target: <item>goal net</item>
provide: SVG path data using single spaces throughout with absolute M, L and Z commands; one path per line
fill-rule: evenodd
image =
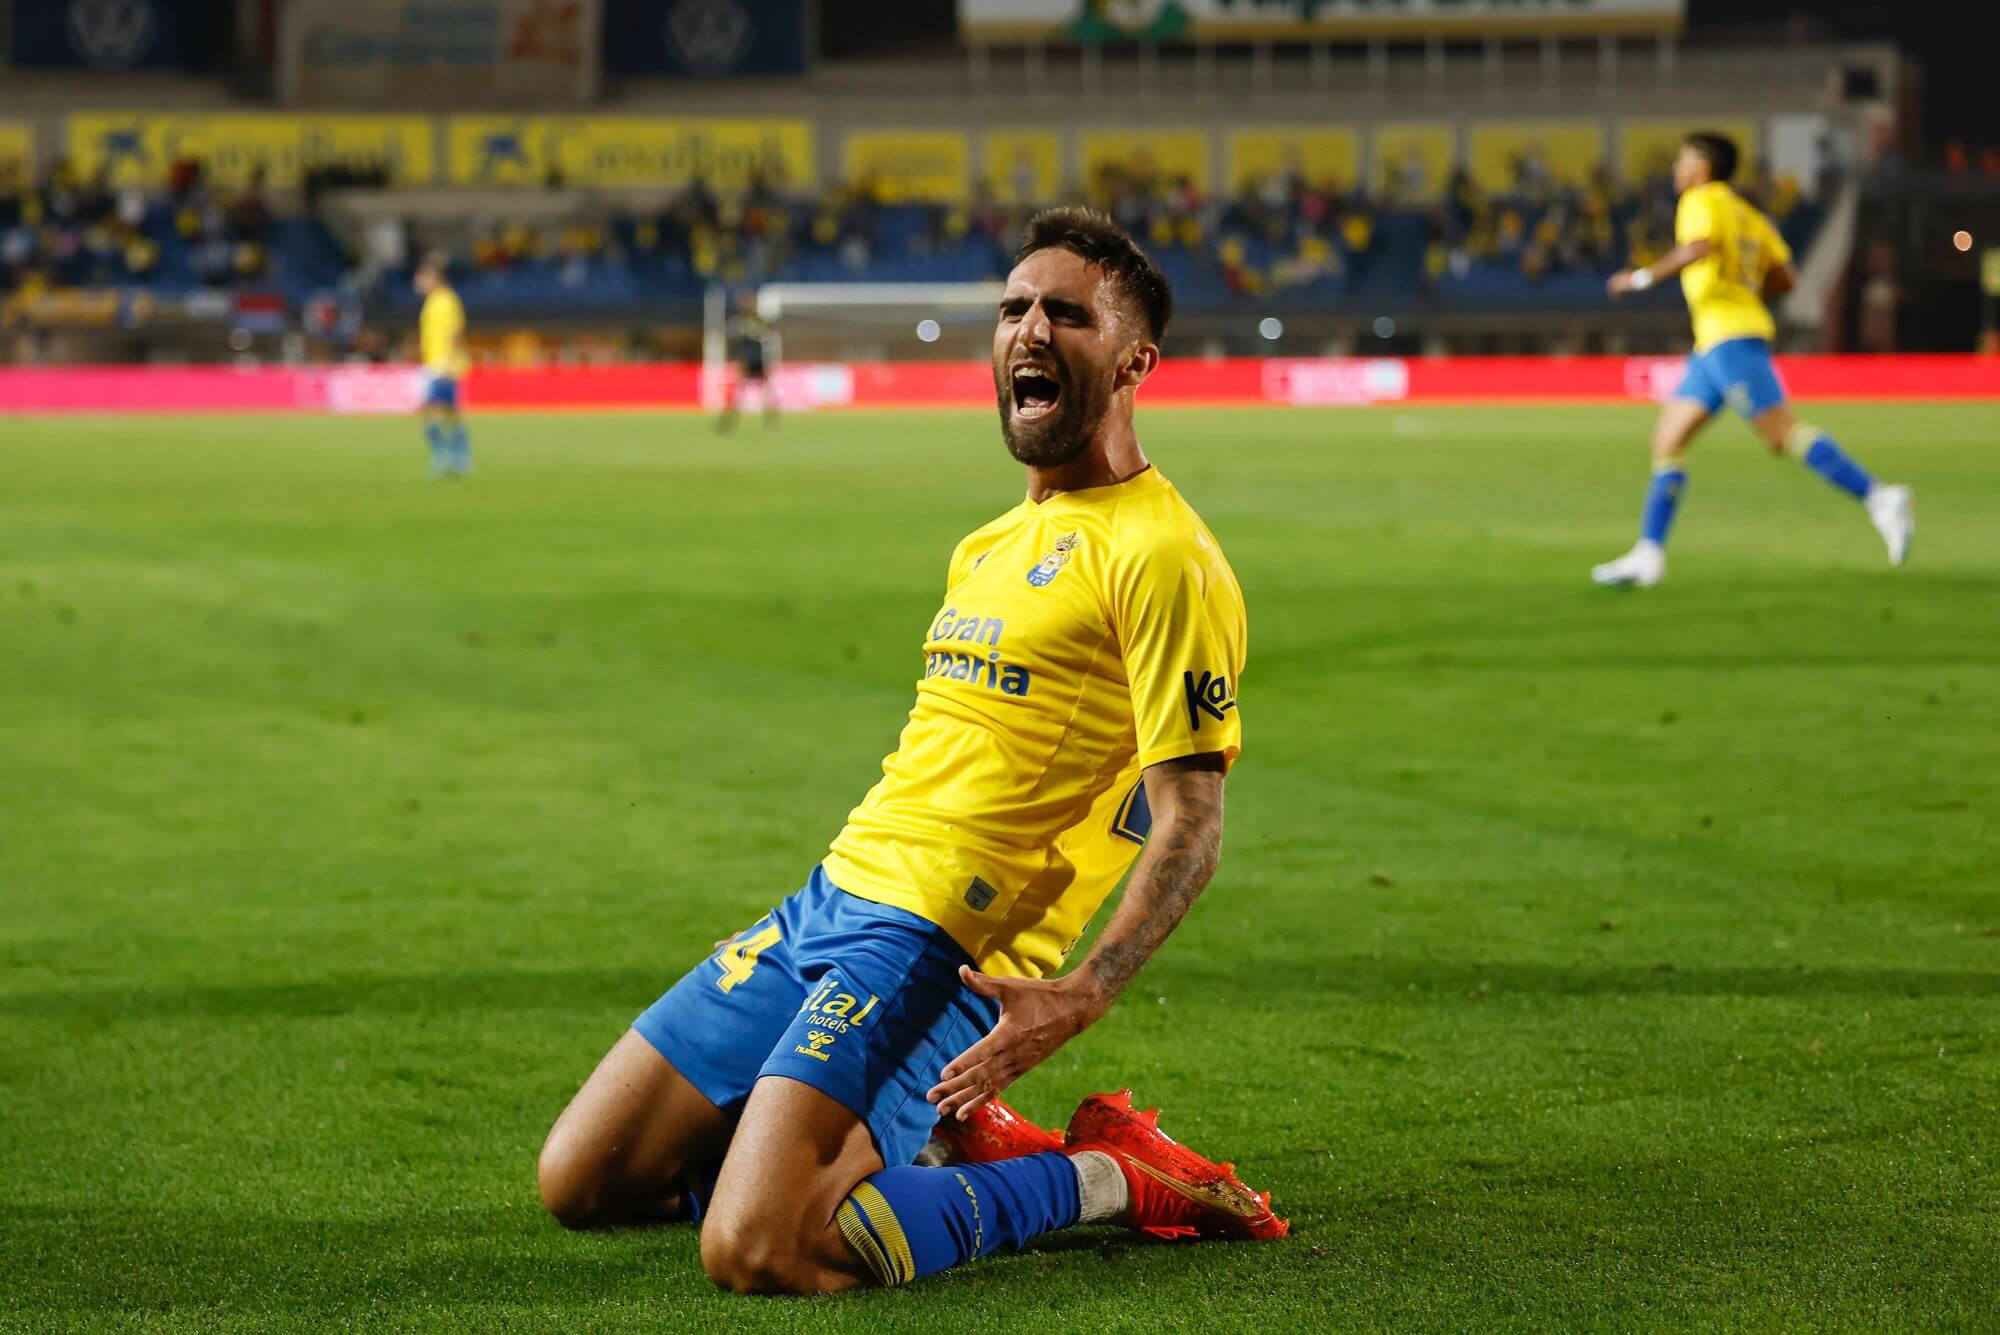
M 954 283 L 767 283 L 756 289 L 754 309 L 762 328 L 772 387 L 782 408 L 797 409 L 838 404 L 850 398 L 855 364 L 886 361 L 985 360 L 990 354 L 991 330 L 1003 284 L 990 281 Z M 736 375 L 730 357 L 732 339 L 745 325 L 735 297 L 720 286 L 710 287 L 705 300 L 702 391 L 704 405 L 718 408 L 735 390 Z

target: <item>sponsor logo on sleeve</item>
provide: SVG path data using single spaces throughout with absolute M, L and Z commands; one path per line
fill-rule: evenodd
M 1199 734 L 1205 717 L 1219 723 L 1225 721 L 1225 715 L 1237 705 L 1234 691 L 1227 677 L 1210 671 L 1204 671 L 1198 675 L 1192 670 L 1183 673 L 1185 698 L 1191 731 Z

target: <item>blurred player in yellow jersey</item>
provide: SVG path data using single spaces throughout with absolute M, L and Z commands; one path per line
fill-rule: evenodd
M 422 411 L 425 439 L 431 451 L 431 477 L 464 476 L 471 470 L 468 434 L 460 413 L 459 382 L 470 365 L 465 338 L 465 315 L 461 300 L 449 284 L 444 257 L 434 254 L 426 257 L 414 275 L 414 288 L 423 299 L 419 320 L 420 353 L 427 381 Z
M 1774 453 L 1791 456 L 1860 503 L 1885 542 L 1892 565 L 1904 562 L 1915 531 L 1910 488 L 1878 483 L 1826 433 L 1795 418 L 1771 359 L 1775 325 L 1766 303 L 1796 286 L 1790 249 L 1771 221 L 1730 188 L 1739 155 L 1732 141 L 1718 134 L 1696 133 L 1683 142 L 1673 168 L 1679 198 L 1673 250 L 1649 267 L 1621 271 L 1608 281 L 1612 297 L 1639 291 L 1678 274 L 1693 322 L 1695 345 L 1681 384 L 1659 415 L 1652 439 L 1653 473 L 1643 510 L 1639 541 L 1626 555 L 1593 568 L 1592 578 L 1602 585 L 1647 587 L 1658 583 L 1665 572 L 1664 545 L 1686 481 L 1684 455 L 1692 439 L 1725 404 L 1741 416 Z
M 703 1267 L 717 1284 L 739 1292 L 812 1292 L 907 1281 L 1073 1223 L 1115 1223 L 1163 1237 L 1279 1238 L 1288 1227 L 1233 1171 L 1172 1141 L 1122 1093 L 1088 1097 L 1059 1137 L 1007 1111 L 996 1096 L 1105 1013 L 1206 887 L 1220 857 L 1224 779 L 1241 746 L 1238 688 L 1247 646 L 1242 593 L 1212 533 L 1139 447 L 1134 398 L 1156 366 L 1172 299 L 1163 274 L 1107 216 L 1058 208 L 1031 220 L 999 305 L 992 361 L 1004 443 L 1026 468 L 1027 498 L 957 544 L 937 609 L 925 619 L 916 702 L 881 775 L 802 888 L 718 948 L 633 1022 L 555 1124 L 537 1166 L 544 1205 L 569 1227 L 599 1227 L 698 1214 Z M 1130 867 L 1123 899 L 1082 963 L 1057 976 L 1085 928 Z M 958 1161 L 940 1167 L 914 1163 L 937 1127 Z

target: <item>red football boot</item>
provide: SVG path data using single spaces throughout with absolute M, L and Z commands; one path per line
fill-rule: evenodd
M 952 1116 L 940 1119 L 933 1133 L 934 1138 L 944 1143 L 954 1162 L 985 1163 L 1050 1151 L 1061 1152 L 1065 1149 L 1064 1138 L 1056 1132 L 1039 1126 L 996 1098 L 976 1109 L 963 1122 Z
M 1207 1237 L 1211 1238 L 1274 1239 L 1287 1235 L 1290 1222 L 1273 1214 L 1268 1193 L 1254 1193 L 1236 1177 L 1233 1164 L 1215 1164 L 1173 1140 L 1157 1127 L 1157 1111 L 1135 1112 L 1128 1090 L 1086 1097 L 1069 1123 L 1065 1145 L 1070 1153 L 1091 1149 L 1109 1154 L 1123 1171 L 1131 1193 L 1130 1228 L 1162 1238 Z

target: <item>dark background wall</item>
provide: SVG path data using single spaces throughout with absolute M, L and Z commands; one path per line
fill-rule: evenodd
M 1994 28 L 2000 25 L 2000 11 L 1988 0 L 1829 0 L 1805 5 L 1796 0 L 1689 0 L 1689 37 L 1699 41 L 1727 40 L 1732 34 L 1893 41 L 1923 66 L 1923 87 L 1919 102 L 1921 139 L 1933 152 L 1950 138 L 1981 144 L 2000 143 L 2000 100 L 1993 95 Z

